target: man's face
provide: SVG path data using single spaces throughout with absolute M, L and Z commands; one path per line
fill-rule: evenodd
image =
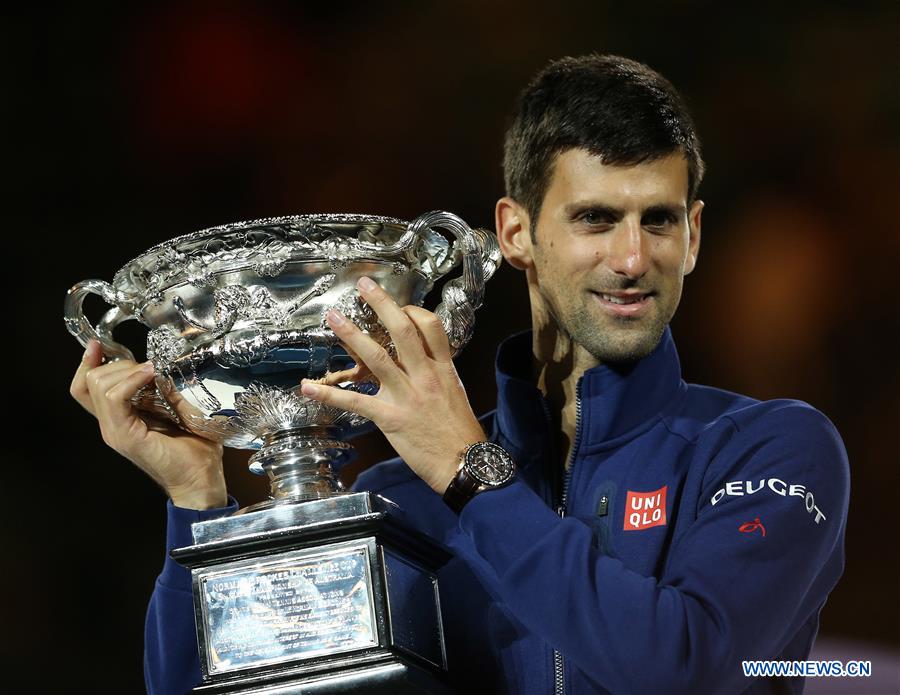
M 687 162 L 679 153 L 634 166 L 609 166 L 585 150 L 571 149 L 558 156 L 534 231 L 536 243 L 531 247 L 537 291 L 560 330 L 600 362 L 613 363 L 641 359 L 654 350 L 680 302 L 684 275 L 692 271 L 698 254 L 702 202 L 696 201 L 689 211 L 686 206 Z

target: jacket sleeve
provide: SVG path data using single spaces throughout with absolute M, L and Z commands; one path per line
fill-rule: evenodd
M 672 692 L 737 692 L 752 685 L 741 670 L 741 659 L 773 659 L 810 616 L 816 614 L 843 570 L 843 538 L 849 490 L 849 470 L 843 443 L 827 418 L 804 403 L 773 410 L 743 426 L 730 421 L 713 443 L 698 446 L 693 455 L 707 457 L 708 464 L 693 522 L 672 543 L 659 579 L 641 575 L 593 547 L 591 528 L 576 518 L 561 519 L 519 479 L 506 487 L 474 498 L 460 515 L 460 528 L 469 536 L 478 560 L 491 568 L 505 604 L 520 622 L 561 652 L 595 682 L 614 692 L 654 692 L 663 684 Z M 758 518 L 767 532 L 740 533 L 741 526 Z M 749 481 L 754 494 L 746 494 L 746 484 L 732 481 Z
M 170 499 L 167 504 L 167 524 L 166 557 L 162 571 L 156 582 L 148 608 L 145 625 L 144 675 L 148 695 L 168 695 L 185 693 L 199 684 L 201 677 L 192 596 L 190 571 L 173 560 L 168 554 L 172 549 L 192 545 L 191 524 L 223 516 L 236 511 L 237 503 L 231 498 L 227 508 L 200 511 L 175 507 Z

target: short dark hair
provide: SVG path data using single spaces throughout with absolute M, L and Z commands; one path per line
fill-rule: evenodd
M 580 148 L 599 156 L 605 165 L 634 165 L 664 157 L 678 151 L 684 154 L 688 167 L 687 204 L 694 202 L 704 170 L 700 144 L 692 119 L 683 100 L 671 83 L 646 65 L 620 56 L 591 54 L 579 57 L 566 57 L 553 61 L 539 73 L 520 95 L 511 125 L 506 132 L 503 167 L 507 194 L 525 207 L 531 219 L 532 238 L 556 156 L 569 149 Z

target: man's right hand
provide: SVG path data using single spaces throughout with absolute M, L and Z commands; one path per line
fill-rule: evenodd
M 149 427 L 144 418 L 150 419 L 151 415 L 137 412 L 131 402 L 132 396 L 155 376 L 152 363 L 137 364 L 129 359 L 103 364 L 100 343 L 94 340 L 89 343 L 71 384 L 70 393 L 85 409 L 97 418 L 103 439 L 106 444 L 139 467 L 162 487 L 176 506 L 192 509 L 207 509 L 226 506 L 227 496 L 222 462 L 223 446 L 191 434 L 173 425 L 154 422 Z

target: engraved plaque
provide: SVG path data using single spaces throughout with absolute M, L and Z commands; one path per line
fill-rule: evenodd
M 280 555 L 278 561 L 231 564 L 228 568 L 201 576 L 199 581 L 206 639 L 205 651 L 210 675 L 291 660 L 327 655 L 375 646 L 378 640 L 375 624 L 368 546 L 364 545 L 349 546 L 342 544 L 338 549 L 319 548 Z

